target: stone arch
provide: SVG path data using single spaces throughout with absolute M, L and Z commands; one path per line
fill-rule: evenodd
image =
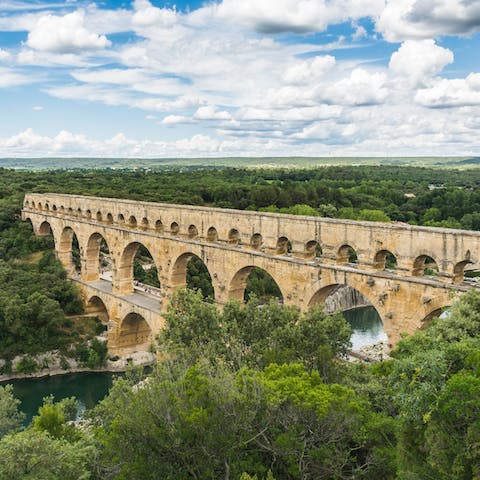
M 50 207 L 48 203 L 46 203 L 45 206 L 45 211 L 50 211 Z
M 240 244 L 240 234 L 238 230 L 234 228 L 231 228 L 228 235 L 228 241 L 229 245 L 236 246 Z
M 108 243 L 103 235 L 98 232 L 93 232 L 95 233 L 91 234 L 87 242 L 85 252 L 85 266 L 84 279 L 88 281 L 95 281 L 99 279 L 99 275 L 101 268 L 100 254 L 103 241 L 110 254 L 110 250 Z
M 131 228 L 136 228 L 137 226 L 137 220 L 135 216 L 133 215 L 131 215 L 128 220 L 128 226 Z
M 86 313 L 93 316 L 97 316 L 104 325 L 108 324 L 110 317 L 108 310 L 105 303 L 100 297 L 94 295 L 86 302 Z
M 172 222 L 170 226 L 170 232 L 172 236 L 178 235 L 180 228 L 178 223 L 176 222 Z
M 316 258 L 320 258 L 323 252 L 321 247 L 319 243 L 315 240 L 310 240 L 312 241 L 308 241 L 305 245 L 305 258 L 308 259 L 312 260 Z
M 97 211 L 96 216 L 96 221 L 101 222 L 103 220 L 103 216 L 101 211 Z
M 143 230 L 147 230 L 149 227 L 149 222 L 147 217 L 143 217 L 141 221 L 141 229 Z
M 472 261 L 468 259 L 469 260 L 464 260 L 459 262 L 454 265 L 453 274 L 453 280 L 452 280 L 454 284 L 462 283 L 464 280 L 465 267 L 469 264 L 470 264 L 474 263 Z
M 413 269 L 412 276 L 438 276 L 439 269 L 437 263 L 433 258 L 427 254 L 423 254 L 416 257 L 413 264 Z
M 40 201 L 37 205 L 38 210 L 43 210 L 42 204 Z
M 53 230 L 50 223 L 46 221 L 43 221 L 40 225 L 38 231 L 38 235 L 40 236 L 44 236 L 53 235 Z
M 212 275 L 204 261 L 197 255 L 191 252 L 185 252 L 177 257 L 177 258 L 173 265 L 170 276 L 170 284 L 173 289 L 185 288 L 200 289 L 204 297 L 207 298 L 215 299 L 215 292 L 212 280 Z M 189 265 L 193 260 L 196 270 L 204 270 L 199 272 L 200 274 L 205 276 L 210 285 L 204 285 L 192 277 L 196 272 L 189 271 Z
M 77 218 L 82 218 L 82 213 L 83 213 L 81 209 L 82 208 L 77 208 L 76 214 Z
M 337 251 L 336 261 L 338 265 L 344 265 L 356 263 L 358 262 L 358 256 L 356 251 L 351 245 L 347 244 L 343 244 Z
M 62 205 L 61 204 L 59 211 L 61 215 L 65 215 L 65 207 Z
M 115 280 L 118 288 L 122 294 L 132 293 L 134 290 L 134 260 L 141 245 L 146 250 L 147 250 L 157 271 L 159 270 L 154 258 L 149 248 L 141 242 L 130 242 L 124 249 L 120 258 L 120 261 L 116 272 L 116 276 Z
M 155 223 L 155 231 L 158 233 L 163 234 L 164 232 L 164 226 L 161 220 L 159 218 Z
M 452 306 L 448 304 L 441 307 L 435 307 L 426 315 L 424 317 L 421 323 L 421 327 L 422 329 L 426 327 L 432 319 L 438 317 L 446 310 Z
M 213 226 L 208 229 L 207 234 L 206 240 L 209 242 L 217 242 L 218 240 L 218 233 L 215 227 L 214 228 Z
M 54 204 L 53 203 L 52 210 L 54 213 L 57 213 L 57 206 Z
M 241 302 L 245 302 L 247 284 L 249 277 L 252 272 L 256 270 L 260 270 L 266 274 L 274 281 L 279 292 L 280 296 L 283 301 L 284 295 L 279 284 L 271 274 L 267 270 L 251 265 L 248 266 L 244 267 L 237 271 L 230 282 L 228 293 L 228 300 L 237 300 Z
M 73 208 L 71 207 L 70 206 L 67 210 L 67 215 L 72 216 L 73 216 Z
M 28 208 L 30 207 L 30 203 L 29 201 L 25 199 L 24 202 L 24 208 Z
M 261 234 L 259 233 L 254 233 L 251 237 L 250 244 L 252 249 L 256 250 L 260 250 L 262 246 L 263 242 L 263 239 Z
M 276 248 L 276 252 L 274 252 L 278 255 L 286 255 L 292 252 L 292 245 L 288 238 L 284 236 L 282 236 L 278 238 Z
M 114 223 L 114 219 L 112 213 L 109 212 L 106 217 L 106 223 L 111 225 L 112 224 Z
M 86 219 L 90 219 L 92 218 L 92 214 L 90 209 L 89 209 L 88 210 L 87 209 L 85 213 L 85 217 Z
M 58 257 L 66 271 L 70 274 L 76 273 L 80 273 L 81 269 L 81 257 L 78 237 L 73 229 L 69 225 L 62 230 L 57 247 L 58 253 Z
M 138 313 L 134 312 L 131 312 L 126 315 L 120 324 L 118 330 L 118 334 L 115 342 L 117 347 L 125 352 L 142 351 L 149 351 L 153 338 L 152 331 L 148 323 L 144 317 Z
M 397 259 L 395 255 L 391 251 L 384 249 L 377 252 L 374 259 L 374 268 L 380 270 L 393 270 L 397 269 Z
M 117 219 L 117 223 L 121 225 L 125 223 L 125 219 L 123 214 L 118 214 Z
M 188 238 L 190 239 L 194 239 L 198 237 L 198 230 L 196 226 L 192 224 L 188 227 Z

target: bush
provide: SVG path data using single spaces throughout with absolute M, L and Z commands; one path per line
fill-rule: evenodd
M 39 368 L 37 363 L 33 358 L 29 356 L 24 356 L 16 365 L 16 372 L 28 374 L 31 373 L 38 371 Z

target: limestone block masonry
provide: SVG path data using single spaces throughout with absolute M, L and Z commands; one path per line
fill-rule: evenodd
M 109 321 L 109 348 L 112 353 L 146 349 L 163 324 L 162 313 L 166 308 L 173 292 L 186 284 L 186 266 L 192 256 L 198 256 L 207 267 L 212 279 L 216 303 L 220 306 L 232 298 L 242 301 L 248 275 L 254 267 L 262 268 L 272 276 L 280 287 L 285 304 L 298 306 L 302 311 L 316 304 L 323 304 L 330 293 L 339 285 L 349 285 L 366 297 L 378 311 L 391 345 L 396 344 L 402 332 L 411 333 L 443 308 L 450 306 L 455 295 L 479 286 L 464 281 L 463 272 L 466 264 L 480 262 L 480 232 L 438 228 L 419 227 L 401 223 L 379 223 L 190 206 L 143 202 L 129 200 L 47 193 L 25 195 L 22 220 L 30 220 L 36 235 L 53 234 L 57 256 L 75 281 L 81 286 L 88 310 L 102 312 Z M 148 249 L 158 270 L 161 287 L 161 302 L 134 291 L 133 261 L 140 244 Z M 102 239 L 106 242 L 112 261 L 112 284 L 99 278 L 99 255 Z M 81 261 L 80 278 L 76 277 L 72 259 L 72 241 L 74 233 L 78 239 Z M 426 276 L 432 258 L 439 269 L 435 276 Z M 396 269 L 389 269 L 388 260 L 392 258 L 396 258 Z M 353 250 L 357 258 L 355 263 L 350 263 Z

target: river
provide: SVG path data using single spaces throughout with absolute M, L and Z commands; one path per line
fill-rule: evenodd
M 44 397 L 53 395 L 56 401 L 67 397 L 74 396 L 78 399 L 80 406 L 79 413 L 80 417 L 82 412 L 92 407 L 105 397 L 113 382 L 114 374 L 103 373 L 81 373 L 55 376 L 50 377 L 14 380 L 4 383 L 11 383 L 14 388 L 14 395 L 21 400 L 20 408 L 27 416 L 25 423 L 28 424 L 36 413 Z M 381 320 L 376 311 L 373 307 L 364 307 L 343 312 L 344 318 L 352 325 L 353 333 L 351 338 L 353 350 L 358 350 L 361 346 L 373 344 L 382 341 L 386 341 L 386 337 Z

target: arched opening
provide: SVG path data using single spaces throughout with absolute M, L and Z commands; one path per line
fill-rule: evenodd
M 152 332 L 145 318 L 137 313 L 133 312 L 126 315 L 120 326 L 119 334 L 117 338 L 116 346 L 124 352 L 122 353 L 131 353 L 135 351 L 148 351 L 150 348 L 152 340 Z
M 68 208 L 67 213 L 67 215 L 72 216 L 73 214 L 73 210 L 70 206 L 70 208 Z
M 250 243 L 252 249 L 256 250 L 260 250 L 262 246 L 263 242 L 262 234 L 256 233 L 252 235 Z
M 48 211 L 50 210 L 49 204 L 47 202 L 45 205 L 45 210 Z
M 117 274 L 118 280 L 121 286 L 122 293 L 126 294 L 131 293 L 135 290 L 158 296 L 160 295 L 160 282 L 158 276 L 158 270 L 150 252 L 145 246 L 137 242 L 133 242 L 126 247 L 122 255 L 120 265 Z
M 174 288 L 186 288 L 201 291 L 204 298 L 211 301 L 215 300 L 215 295 L 211 276 L 209 271 L 202 259 L 192 253 L 188 252 L 178 257 L 172 269 L 171 284 Z
M 322 288 L 315 293 L 310 300 L 309 307 L 319 306 L 323 306 L 324 311 L 329 314 L 340 312 L 352 328 L 352 334 L 351 338 L 352 350 L 368 353 L 362 350 L 367 350 L 368 346 L 380 344 L 378 350 L 386 352 L 386 348 L 388 344 L 388 338 L 384 330 L 383 322 L 380 316 L 368 298 L 358 290 L 350 286 L 343 284 L 332 284 Z
M 37 206 L 38 210 L 42 210 L 42 208 L 43 210 L 42 205 L 40 201 Z
M 109 224 L 113 224 L 114 220 L 113 215 L 110 213 L 108 213 L 106 219 L 106 223 Z
M 188 237 L 189 239 L 193 239 L 197 238 L 198 234 L 198 230 L 196 226 L 194 225 L 190 225 L 188 229 Z
M 86 313 L 90 315 L 98 317 L 102 324 L 106 325 L 109 321 L 109 314 L 105 304 L 102 299 L 97 296 L 93 296 L 87 303 L 86 308 Z
M 439 269 L 437 264 L 435 260 L 431 257 L 427 255 L 420 255 L 415 259 L 413 269 L 413 276 L 431 276 L 436 277 L 439 273 Z
M 86 210 L 85 214 L 85 218 L 87 219 L 91 219 L 92 217 L 91 211 L 90 210 Z
M 477 282 L 473 279 L 479 276 L 479 272 L 474 269 L 466 271 L 466 266 L 470 264 L 473 265 L 473 263 L 469 260 L 465 260 L 455 264 L 453 272 L 453 283 L 456 284 L 466 281 L 473 282 Z
M 52 207 L 52 211 L 55 213 L 57 213 L 57 206 L 54 204 Z
M 278 255 L 286 255 L 291 253 L 292 251 L 292 245 L 288 238 L 284 236 L 282 236 L 277 240 L 276 253 Z
M 125 219 L 123 215 L 124 214 L 119 214 L 117 217 L 117 223 L 121 225 L 125 223 Z
M 307 242 L 305 246 L 305 258 L 311 260 L 317 259 L 321 257 L 322 253 L 322 249 L 320 245 L 317 241 L 313 240 L 308 242 Z
M 164 232 L 164 226 L 161 220 L 157 220 L 155 223 L 155 231 L 158 233 L 163 234 Z
M 137 220 L 135 216 L 131 215 L 128 220 L 128 226 L 131 228 L 136 228 L 137 226 Z
M 27 200 L 25 200 L 24 203 L 24 208 L 28 209 L 30 206 L 30 202 Z
M 428 326 L 432 319 L 437 318 L 442 318 L 449 315 L 449 312 L 451 305 L 447 305 L 439 308 L 436 308 L 426 315 L 422 321 L 421 325 L 421 329 L 422 329 Z
M 381 250 L 375 255 L 374 264 L 374 268 L 381 270 L 397 270 L 397 260 L 394 254 L 387 250 Z
M 101 222 L 103 218 L 101 211 L 97 211 L 96 216 L 96 221 Z
M 78 219 L 79 218 L 82 218 L 82 212 L 81 208 L 78 208 L 77 211 L 76 215 Z
M 141 223 L 141 229 L 143 230 L 147 230 L 149 227 L 149 222 L 147 218 L 145 217 L 143 217 Z
M 53 232 L 50 224 L 46 221 L 45 221 L 43 222 L 42 222 L 38 230 L 38 235 L 41 236 L 47 236 L 52 235 L 53 237 Z
M 63 205 L 62 205 L 59 210 L 60 214 L 63 215 L 65 214 L 65 209 Z
M 111 282 L 112 278 L 113 262 L 110 255 L 110 251 L 107 243 L 104 237 L 100 233 L 96 232 L 91 235 L 87 243 L 86 254 L 86 267 L 85 278 L 89 281 L 94 281 L 99 279 L 99 277 L 103 279 Z
M 218 234 L 217 230 L 213 227 L 210 227 L 207 232 L 207 235 L 206 240 L 209 242 L 217 242 L 218 240 Z
M 70 274 L 80 274 L 81 270 L 81 260 L 80 249 L 78 239 L 75 233 L 71 227 L 67 227 L 62 230 L 58 247 L 58 257 L 65 269 Z
M 267 272 L 260 268 L 252 266 L 247 266 L 238 271 L 234 276 L 229 287 L 229 299 L 233 299 L 242 302 L 247 301 L 252 295 L 256 296 L 260 303 L 264 303 L 273 298 L 283 301 L 283 295 L 279 286 L 272 276 Z
M 228 237 L 228 241 L 229 245 L 234 246 L 236 246 L 240 244 L 240 235 L 238 230 L 236 229 L 231 229 L 229 232 Z
M 174 222 L 172 222 L 170 226 L 170 232 L 172 236 L 178 235 L 179 231 L 179 227 L 178 223 Z
M 346 244 L 341 246 L 338 250 L 337 255 L 337 264 L 340 265 L 354 264 L 358 263 L 358 259 L 356 251 L 350 245 Z

